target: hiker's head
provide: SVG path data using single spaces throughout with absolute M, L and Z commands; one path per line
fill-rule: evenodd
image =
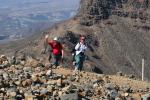
M 54 37 L 53 40 L 54 44 L 56 45 L 57 44 L 59 40 L 58 37 Z
M 54 37 L 53 40 L 53 41 L 57 42 L 58 41 L 58 37 Z
M 80 38 L 80 42 L 84 43 L 85 39 L 85 36 L 81 36 Z

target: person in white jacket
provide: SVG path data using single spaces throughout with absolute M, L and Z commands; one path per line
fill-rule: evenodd
M 76 63 L 75 70 L 77 70 L 81 71 L 83 67 L 83 63 L 85 59 L 85 55 L 84 52 L 86 51 L 87 47 L 85 43 L 85 36 L 81 36 L 80 38 L 80 42 L 76 44 L 75 49 L 76 50 L 75 55 L 75 61 Z

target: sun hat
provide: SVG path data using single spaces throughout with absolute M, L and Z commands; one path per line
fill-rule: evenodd
M 58 41 L 58 37 L 54 37 L 54 39 L 52 40 Z

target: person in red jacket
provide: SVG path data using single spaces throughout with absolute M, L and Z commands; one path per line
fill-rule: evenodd
M 58 37 L 55 37 L 53 40 L 49 40 L 48 37 L 50 36 L 46 35 L 45 38 L 46 42 L 51 46 L 52 50 L 52 52 L 51 50 L 52 54 L 53 62 L 51 66 L 55 66 L 55 67 L 59 66 L 59 65 L 61 61 L 64 57 L 64 49 L 62 44 L 58 41 Z

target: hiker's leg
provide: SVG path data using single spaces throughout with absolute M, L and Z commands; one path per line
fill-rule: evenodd
M 60 55 L 56 55 L 56 66 L 60 66 L 59 65 L 61 61 L 61 55 L 59 54 Z
M 55 66 L 57 65 L 57 59 L 56 55 L 53 54 L 52 56 L 53 60 L 52 65 Z
M 81 58 L 80 60 L 80 55 L 77 55 L 75 56 L 76 66 L 75 66 L 78 71 L 80 67 L 80 62 Z
M 83 68 L 83 64 L 85 60 L 85 55 L 81 55 L 80 58 L 80 72 Z
M 83 67 L 83 64 L 84 60 L 82 55 L 80 62 L 80 71 L 81 71 Z
M 81 71 L 83 67 L 83 61 L 81 59 L 80 64 L 79 70 Z
M 49 55 L 48 61 L 50 62 L 52 57 L 52 54 L 50 52 Z
M 74 67 L 76 64 L 75 55 L 74 53 L 72 60 L 72 63 Z

